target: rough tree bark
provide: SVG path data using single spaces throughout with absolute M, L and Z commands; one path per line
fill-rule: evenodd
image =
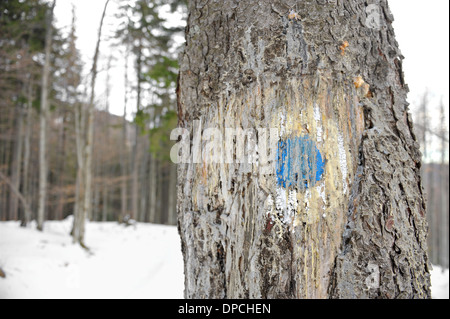
M 189 3 L 189 15 L 186 36 L 187 43 L 181 62 L 178 96 L 179 124 L 192 135 L 206 128 L 218 128 L 225 137 L 226 128 L 256 129 L 261 128 L 277 128 L 279 132 L 278 154 L 283 154 L 282 146 L 303 140 L 316 147 L 317 155 L 307 154 L 309 166 L 300 172 L 309 176 L 315 172 L 316 180 L 283 175 L 280 182 L 279 171 L 263 175 L 254 159 L 250 164 L 226 164 L 210 163 L 211 152 L 206 152 L 209 141 L 192 142 L 191 148 L 203 149 L 203 157 L 196 163 L 180 164 L 178 174 L 178 220 L 185 265 L 185 298 L 430 298 L 429 262 L 426 251 L 427 225 L 420 173 L 421 158 L 406 100 L 408 89 L 403 77 L 401 56 L 392 26 L 393 17 L 385 0 L 308 0 L 214 1 L 194 0 Z M 283 166 L 283 158 L 278 155 L 270 165 Z M 256 141 L 261 143 L 263 136 L 256 134 Z M 250 139 L 250 151 L 256 151 Z

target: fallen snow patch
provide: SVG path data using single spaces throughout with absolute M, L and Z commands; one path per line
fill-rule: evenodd
M 26 229 L 20 228 L 18 222 L 0 222 L 0 266 L 6 274 L 6 278 L 0 278 L 0 298 L 118 298 L 122 299 L 131 298 L 183 298 L 184 281 L 183 266 L 180 241 L 176 227 L 137 223 L 136 225 L 128 227 L 114 223 L 87 223 L 86 242 L 91 252 L 86 251 L 78 245 L 73 245 L 69 234 L 72 224 L 70 218 L 59 222 L 45 222 L 43 233 L 36 231 L 34 226 Z
M 442 267 L 438 266 L 433 266 L 433 270 L 431 272 L 432 295 L 433 300 L 434 299 L 449 299 L 449 269 L 443 269 Z

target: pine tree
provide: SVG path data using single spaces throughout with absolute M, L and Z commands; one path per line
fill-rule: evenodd
M 174 124 L 170 118 L 175 118 L 175 108 L 174 91 L 177 74 L 176 50 L 172 39 L 175 34 L 182 30 L 177 27 L 165 27 L 165 21 L 161 16 L 161 9 L 164 4 L 171 4 L 173 11 L 183 7 L 184 1 L 152 1 L 139 0 L 128 2 L 122 5 L 119 17 L 123 22 L 117 33 L 118 40 L 127 45 L 134 58 L 134 72 L 136 76 L 136 111 L 134 119 L 134 142 L 131 163 L 131 217 L 143 220 L 147 210 L 151 222 L 162 221 L 162 208 L 158 210 L 157 203 L 162 199 L 157 196 L 158 187 L 165 189 L 159 194 L 166 193 L 166 189 L 170 183 L 164 180 L 165 170 L 170 170 L 168 165 L 161 171 L 161 163 L 168 163 L 168 155 L 170 148 L 170 144 L 162 145 L 152 136 L 161 136 L 160 131 L 169 132 L 173 127 L 166 127 L 168 123 Z M 142 142 L 141 135 L 150 135 L 150 150 L 144 147 L 149 141 Z M 147 202 L 145 199 L 145 187 L 138 187 L 146 184 L 149 191 Z M 149 171 L 148 178 L 143 178 L 142 172 Z M 139 205 L 139 198 L 145 200 L 140 202 L 148 205 Z M 155 154 L 160 151 L 164 154 Z M 170 209 L 175 214 L 174 209 Z M 150 155 L 146 154 L 150 151 Z
M 0 149 L 7 150 L 12 143 L 14 151 L 12 161 L 9 157 L 9 152 L 4 150 L 3 164 L 11 168 L 11 172 L 5 171 L 5 175 L 11 175 L 11 185 L 27 203 L 28 209 L 22 214 L 23 226 L 31 217 L 30 210 L 32 199 L 29 195 L 30 191 L 29 187 L 30 135 L 30 130 L 34 121 L 33 114 L 33 108 L 46 108 L 38 103 L 39 97 L 36 93 L 44 67 L 41 57 L 46 48 L 46 35 L 51 24 L 47 23 L 46 15 L 51 5 L 38 0 L 22 1 L 23 2 L 5 0 L 0 3 L 0 88 L 2 95 L 0 106 L 0 112 L 2 116 L 0 120 L 0 126 L 8 126 L 7 121 L 13 120 L 9 118 L 8 114 L 15 114 L 17 129 L 12 140 L 0 140 Z M 19 215 L 17 203 L 19 196 L 13 192 L 9 192 L 7 186 L 7 191 L 1 193 L 6 197 L 0 199 L 2 206 L 1 212 L 9 212 L 9 219 L 18 219 Z M 53 31 L 50 35 L 52 37 L 58 33 Z M 10 200 L 6 200 L 9 196 Z

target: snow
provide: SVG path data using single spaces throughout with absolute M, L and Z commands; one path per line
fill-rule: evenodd
M 443 269 L 442 267 L 438 266 L 433 266 L 433 270 L 431 272 L 432 294 L 433 299 L 449 299 L 449 269 Z
M 0 222 L 0 268 L 6 273 L 6 278 L 0 278 L 0 298 L 50 298 L 54 299 L 79 298 L 150 299 L 157 298 L 166 299 L 183 298 L 184 282 L 183 265 L 180 241 L 176 227 L 137 223 L 135 226 L 126 227 L 115 223 L 87 223 L 86 243 L 90 249 L 89 253 L 77 245 L 73 245 L 69 234 L 73 220 L 69 218 L 61 222 L 45 222 L 43 233 L 36 231 L 34 227 L 24 229 L 19 227 L 19 222 Z
M 35 225 L 25 229 L 19 227 L 19 222 L 0 222 L 0 268 L 6 273 L 6 278 L 0 278 L 0 299 L 11 298 L 50 298 L 54 299 L 79 298 L 125 299 L 129 298 L 144 299 L 176 299 L 183 298 L 184 283 L 183 264 L 180 241 L 176 227 L 138 223 L 133 226 L 127 227 L 114 223 L 87 222 L 86 242 L 90 249 L 89 253 L 77 245 L 73 245 L 69 234 L 73 220 L 69 218 L 63 221 L 52 221 L 46 222 L 43 234 L 35 230 Z M 433 265 L 432 278 L 432 294 L 434 299 L 449 299 L 449 270 Z

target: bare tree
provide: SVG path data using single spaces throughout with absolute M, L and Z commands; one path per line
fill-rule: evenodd
M 120 158 L 121 176 L 122 174 L 121 183 L 121 213 L 119 219 L 121 223 L 127 214 L 128 208 L 128 186 L 127 175 L 128 177 L 127 152 L 126 153 L 128 141 L 127 132 L 128 121 L 126 120 L 127 115 L 128 93 L 128 68 L 129 54 L 129 50 L 128 45 L 125 52 L 125 59 L 124 82 L 125 93 L 124 96 L 124 106 L 122 124 L 122 137 L 123 149 L 120 153 Z
M 83 146 L 83 157 L 79 162 L 83 161 L 83 171 L 80 177 L 82 187 L 78 188 L 82 195 L 78 198 L 83 200 L 79 204 L 77 215 L 74 219 L 74 225 L 72 233 L 75 242 L 79 243 L 82 247 L 87 248 L 84 242 L 85 228 L 85 220 L 90 214 L 92 207 L 92 156 L 94 128 L 94 115 L 95 107 L 94 103 L 95 99 L 95 87 L 97 75 L 97 67 L 103 24 L 109 0 L 107 0 L 105 3 L 100 22 L 96 47 L 93 59 L 93 63 L 90 75 L 91 76 L 90 87 L 90 95 L 86 113 L 86 141 Z
M 137 123 L 137 119 L 134 128 L 135 134 L 132 154 L 132 168 L 131 203 L 131 218 L 136 219 L 139 217 L 139 168 L 141 148 L 139 144 L 140 139 L 139 138 L 141 129 Z M 143 64 L 142 49 L 143 51 L 142 43 L 142 39 L 140 36 L 137 40 L 139 44 L 136 49 L 136 70 L 137 82 L 136 95 L 137 93 L 136 102 L 136 119 L 141 115 L 142 107 L 141 109 L 142 82 L 143 78 L 142 71 Z

